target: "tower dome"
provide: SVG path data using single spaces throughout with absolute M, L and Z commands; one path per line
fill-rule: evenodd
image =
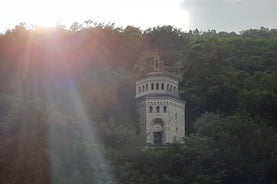
M 156 55 L 153 60 L 154 64 L 153 63 L 154 68 L 152 72 L 149 73 L 144 77 L 140 79 L 136 82 L 136 98 L 139 98 L 144 96 L 159 95 L 173 96 L 174 97 L 179 98 L 178 90 L 178 86 L 179 80 L 175 77 L 169 74 L 163 70 L 163 63 L 158 55 Z

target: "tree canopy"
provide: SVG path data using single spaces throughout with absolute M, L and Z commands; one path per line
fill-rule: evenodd
M 245 30 L 239 33 L 216 32 L 216 30 L 200 31 L 198 29 L 185 32 L 171 26 L 159 26 L 145 30 L 135 27 L 118 28 L 111 24 L 104 24 L 89 20 L 82 23 L 75 22 L 67 30 L 63 24 L 50 29 L 36 27 L 30 28 L 25 24 L 20 24 L 0 37 L 0 183 L 22 184 L 39 183 L 71 184 L 84 183 L 180 184 L 185 183 L 276 183 L 277 157 L 277 116 L 277 30 L 264 28 Z M 165 64 L 166 70 L 180 79 L 179 89 L 181 99 L 186 101 L 186 136 L 183 144 L 175 143 L 164 148 L 154 150 L 144 149 L 138 124 L 139 118 L 136 111 L 135 90 L 135 80 L 152 70 L 152 57 L 157 50 Z

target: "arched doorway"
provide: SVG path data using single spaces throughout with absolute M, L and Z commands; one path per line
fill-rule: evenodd
M 153 140 L 153 144 L 159 145 L 160 144 L 164 144 L 165 140 L 164 139 L 164 121 L 160 118 L 155 118 L 152 122 L 152 132 Z

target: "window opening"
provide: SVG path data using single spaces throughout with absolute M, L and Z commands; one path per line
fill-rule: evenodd
M 160 111 L 160 106 L 157 106 L 156 108 L 156 112 L 159 113 Z
M 166 113 L 167 111 L 167 107 L 165 106 L 163 106 L 163 112 Z
M 153 107 L 151 106 L 149 106 L 149 112 L 152 113 L 153 111 Z

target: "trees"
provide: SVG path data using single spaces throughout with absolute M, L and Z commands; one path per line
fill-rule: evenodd
M 27 100 L 12 96 L 1 95 L 0 99 L 1 109 L 0 132 L 1 143 L 0 144 L 0 177 L 0 183 L 21 183 L 25 184 L 30 183 L 38 183 L 47 184 L 51 182 L 50 163 L 50 159 L 48 156 L 48 151 L 49 147 L 48 143 L 47 114 L 48 113 L 42 100 Z
M 276 183 L 276 121 L 276 80 L 276 65 L 277 53 L 276 30 L 248 30 L 241 34 L 211 31 L 205 32 L 197 30 L 186 33 L 171 26 L 160 26 L 143 31 L 135 27 L 118 28 L 111 24 L 98 23 L 88 20 L 84 24 L 74 23 L 69 31 L 62 27 L 50 32 L 27 29 L 23 24 L 0 36 L 0 116 L 0 183 L 117 183 Z M 143 150 L 138 130 L 138 119 L 135 102 L 135 79 L 152 70 L 152 58 L 156 49 L 165 63 L 167 70 L 181 79 L 180 86 L 181 98 L 186 101 L 186 133 L 185 144 L 174 144 L 159 150 Z M 87 130 L 92 127 L 95 135 L 83 137 L 84 131 L 80 126 L 85 119 Z M 87 117 L 82 119 L 75 111 L 81 108 Z M 79 102 L 76 106 L 76 98 Z
M 244 111 L 245 111 L 252 115 L 250 116 L 259 117 L 265 120 L 269 121 L 270 125 L 276 130 L 277 126 L 275 120 L 277 119 L 276 115 L 277 105 L 276 107 L 277 102 L 277 98 L 276 94 L 277 90 L 277 75 L 276 71 L 272 71 L 274 72 L 267 73 L 261 72 L 257 72 L 251 77 L 249 77 L 245 85 L 245 89 L 243 89 L 240 93 L 240 98 L 239 111 L 243 112 Z
M 211 113 L 206 113 L 196 120 L 195 126 L 199 135 L 212 138 L 217 149 L 217 159 L 220 159 L 223 163 L 226 170 L 226 176 L 221 179 L 225 183 L 243 183 L 247 182 L 256 183 L 273 183 L 277 179 L 273 177 L 264 177 L 270 175 L 271 172 L 268 166 L 268 163 L 276 159 L 276 135 L 271 127 L 261 120 L 252 118 L 248 116 L 237 114 L 233 116 L 226 117 Z

